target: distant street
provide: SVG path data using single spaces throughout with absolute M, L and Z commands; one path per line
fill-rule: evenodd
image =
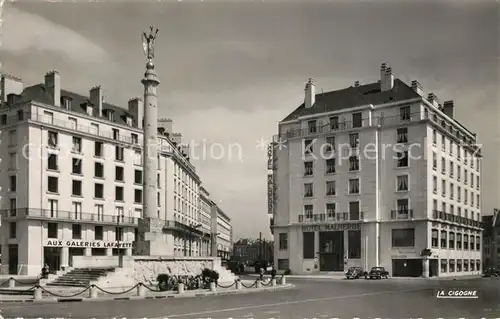
M 401 280 L 395 279 L 367 281 L 362 279 L 357 281 L 319 279 L 295 280 L 289 279 L 297 288 L 281 291 L 223 296 L 153 300 L 40 304 L 2 304 L 2 314 L 5 318 L 24 317 L 46 318 L 50 317 L 83 318 L 190 318 L 279 318 L 283 319 L 304 318 L 351 318 L 355 317 L 368 318 L 380 317 L 391 318 L 439 318 L 479 318 L 483 317 L 492 318 L 500 317 L 500 280 L 488 279 L 479 279 L 463 281 L 441 281 Z M 436 299 L 435 289 L 444 287 L 477 288 L 481 290 L 480 299 L 470 300 Z

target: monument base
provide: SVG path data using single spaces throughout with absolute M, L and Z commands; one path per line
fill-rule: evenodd
M 140 218 L 138 222 L 138 238 L 136 238 L 134 255 L 147 256 L 158 256 L 173 255 L 173 252 L 171 248 L 172 244 L 167 241 L 167 234 L 165 234 L 163 230 L 166 221 L 160 219 L 147 217 L 145 218 Z

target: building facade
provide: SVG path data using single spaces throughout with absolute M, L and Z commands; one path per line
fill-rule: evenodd
M 279 133 L 276 137 L 274 179 L 276 193 L 272 218 L 275 241 L 275 263 L 279 269 L 290 269 L 294 274 L 322 271 L 342 271 L 351 266 L 360 266 L 366 269 L 376 266 L 384 266 L 392 276 L 442 276 L 476 274 L 481 270 L 481 244 L 482 240 L 480 176 L 481 158 L 480 150 L 476 145 L 476 135 L 465 128 L 455 118 L 453 100 L 441 104 L 433 93 L 424 95 L 421 85 L 416 80 L 409 85 L 394 77 L 391 68 L 382 64 L 379 82 L 361 85 L 358 81 L 352 87 L 316 95 L 314 82 L 311 78 L 306 85 L 304 103 L 279 123 Z
M 204 187 L 200 187 L 200 217 L 201 229 L 203 233 L 202 242 L 201 241 L 202 249 L 202 256 L 212 256 L 211 251 L 211 240 L 213 232 L 212 229 L 211 215 L 212 207 L 212 202 L 210 199 L 210 195 L 208 191 Z
M 238 257 L 244 262 L 254 262 L 259 260 L 263 260 L 273 262 L 273 242 L 264 239 L 262 240 L 245 239 L 240 239 L 234 243 L 233 248 L 233 255 Z
M 54 71 L 46 74 L 44 83 L 25 88 L 21 80 L 11 76 L 1 76 L 0 133 L 4 142 L 0 146 L 2 184 L 0 191 L 2 210 L 1 238 L 2 252 L 2 273 L 29 275 L 38 275 L 45 262 L 53 271 L 72 265 L 72 256 L 113 255 L 130 255 L 134 253 L 134 242 L 137 237 L 138 219 L 142 216 L 143 204 L 143 122 L 144 107 L 141 98 L 129 99 L 128 110 L 105 102 L 102 89 L 98 86 L 91 89 L 87 97 L 62 89 L 60 74 Z M 157 218 L 165 223 L 163 229 L 167 248 L 166 255 L 198 256 L 203 254 L 203 227 L 198 226 L 202 218 L 200 198 L 201 181 L 189 159 L 189 147 L 182 144 L 182 134 L 172 132 L 172 120 L 158 120 Z
M 483 216 L 484 233 L 483 236 L 483 251 L 484 269 L 488 268 L 493 267 L 500 269 L 500 222 L 499 211 L 498 209 L 494 209 L 493 215 Z
M 214 256 L 217 256 L 224 260 L 228 260 L 231 255 L 232 251 L 232 232 L 231 219 L 224 213 L 220 207 L 213 203 L 212 218 L 213 223 L 212 225 L 214 232 L 216 240 L 214 242 L 212 247 Z

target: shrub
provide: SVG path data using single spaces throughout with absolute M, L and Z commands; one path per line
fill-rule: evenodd
M 291 270 L 289 268 L 285 270 L 284 275 L 290 275 L 291 274 Z
M 169 290 L 169 286 L 170 276 L 167 274 L 160 274 L 157 276 L 158 288 L 161 291 L 165 291 Z
M 219 278 L 219 274 L 217 271 L 209 269 L 210 268 L 205 268 L 202 272 L 202 277 L 204 282 L 217 282 Z

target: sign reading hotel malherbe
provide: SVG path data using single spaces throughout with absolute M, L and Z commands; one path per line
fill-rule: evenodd
M 132 243 L 122 242 L 114 242 L 92 241 L 58 240 L 48 240 L 44 246 L 51 247 L 61 247 L 90 248 L 132 248 Z
M 361 223 L 347 223 L 343 224 L 333 224 L 313 225 L 309 225 L 303 226 L 303 230 L 304 232 L 325 231 L 333 231 L 354 230 L 361 230 Z

